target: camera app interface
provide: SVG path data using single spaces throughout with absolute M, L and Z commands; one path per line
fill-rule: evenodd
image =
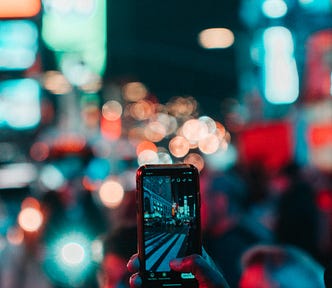
M 169 261 L 177 257 L 182 257 L 194 253 L 198 242 L 196 218 L 197 193 L 195 186 L 195 182 L 192 175 L 183 175 L 181 176 L 149 176 L 145 177 L 143 182 L 144 200 L 144 237 L 146 264 L 146 271 L 150 271 L 150 276 L 166 276 L 169 270 L 170 272 Z

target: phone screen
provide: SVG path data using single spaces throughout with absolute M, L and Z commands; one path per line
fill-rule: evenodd
M 184 287 L 186 282 L 194 281 L 195 277 L 190 273 L 176 273 L 172 271 L 169 266 L 170 260 L 201 252 L 200 220 L 199 199 L 199 184 L 197 170 L 190 166 L 185 166 L 181 168 L 176 168 L 171 168 L 161 168 L 147 169 L 142 175 L 140 185 L 142 206 L 141 221 L 141 233 L 142 237 L 141 244 L 141 253 L 143 256 L 144 276 L 149 283 L 164 283 L 159 287 L 175 286 Z

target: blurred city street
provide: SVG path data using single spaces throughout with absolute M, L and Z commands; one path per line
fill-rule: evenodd
M 120 228 L 136 227 L 135 189 L 137 168 L 144 164 L 190 163 L 200 171 L 202 232 L 204 247 L 224 273 L 232 288 L 238 287 L 241 271 L 241 256 L 246 249 L 257 243 L 290 244 L 302 249 L 324 267 L 332 260 L 332 2 L 328 0 L 260 0 L 203 1 L 99 0 L 0 0 L 0 288 L 61 288 L 128 287 L 124 284 L 103 286 L 98 277 L 103 265 L 107 236 Z M 149 239 L 149 266 L 164 271 L 170 259 L 167 252 L 181 255 L 189 227 L 168 223 L 170 227 L 167 236 L 147 231 Z M 131 253 L 128 243 L 137 242 L 133 237 L 123 238 L 109 245 Z M 162 207 L 151 204 L 151 213 L 161 213 Z M 123 268 L 128 257 L 121 254 L 122 264 L 111 264 Z

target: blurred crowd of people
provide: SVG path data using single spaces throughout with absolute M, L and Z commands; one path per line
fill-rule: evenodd
M 324 173 L 312 167 L 302 167 L 293 162 L 278 171 L 273 171 L 266 169 L 257 163 L 250 167 L 236 167 L 226 172 L 203 173 L 202 177 L 204 186 L 202 206 L 203 210 L 203 232 L 205 246 L 223 272 L 231 287 L 275 287 L 271 285 L 257 284 L 258 279 L 263 282 L 263 274 L 251 275 L 258 272 L 254 264 L 260 263 L 262 267 L 266 266 L 267 271 L 278 266 L 285 267 L 278 277 L 288 279 L 289 283 L 280 284 L 276 287 L 323 287 L 323 273 L 321 269 L 327 265 L 331 259 L 332 245 L 330 236 L 331 230 L 331 181 L 329 173 Z M 310 267 L 314 266 L 318 269 L 309 268 L 314 274 L 319 271 L 321 285 L 313 284 L 308 280 L 306 286 L 301 282 L 301 277 L 295 277 L 299 272 L 307 269 L 302 268 L 293 270 L 294 278 L 287 276 L 287 257 L 281 257 L 279 252 L 283 250 L 285 254 L 292 253 L 292 249 L 298 249 L 297 257 L 300 266 L 305 266 L 311 261 Z M 244 285 L 251 281 L 253 276 L 256 280 L 256 285 Z M 264 245 L 268 245 L 269 249 L 264 249 Z M 250 266 L 244 273 L 243 269 Z
M 279 171 L 270 171 L 263 166 L 258 164 L 250 167 L 236 166 L 226 171 L 211 170 L 207 167 L 201 171 L 201 205 L 203 246 L 229 283 L 230 287 L 250 288 L 255 287 L 323 287 L 323 270 L 332 259 L 332 189 L 331 175 L 310 167 L 304 167 L 291 163 Z M 121 205 L 113 209 L 98 206 L 90 191 L 81 191 L 76 194 L 77 200 L 70 199 L 75 194 L 56 191 L 50 191 L 42 197 L 41 202 L 47 222 L 41 234 L 28 236 L 24 246 L 7 251 L 2 251 L 0 284 L 2 288 L 27 287 L 53 288 L 84 287 L 94 288 L 129 287 L 129 273 L 126 266 L 131 256 L 137 252 L 135 190 L 125 191 Z M 89 233 L 103 241 L 103 255 L 96 263 L 90 277 L 73 283 L 59 279 L 53 268 L 45 264 L 45 259 L 56 256 L 47 254 L 47 243 L 60 231 L 64 224 L 69 225 L 78 230 L 80 226 L 89 227 Z M 289 282 L 280 286 L 268 285 L 270 280 L 280 283 Z M 312 280 L 320 284 L 306 286 Z
M 331 223 L 332 199 L 330 175 L 311 167 L 302 167 L 293 162 L 278 171 L 270 171 L 258 164 L 250 167 L 238 166 L 226 171 L 203 170 L 201 174 L 202 220 L 203 245 L 207 252 L 211 256 L 231 287 L 249 288 L 255 287 L 324 287 L 323 279 L 324 269 L 332 259 Z M 136 253 L 136 246 L 132 245 L 130 249 L 126 250 L 129 254 L 120 254 L 123 260 L 129 260 L 128 255 Z M 124 238 L 120 237 L 125 244 L 126 239 L 135 242 L 136 238 L 132 236 L 126 237 L 128 231 L 123 233 Z M 122 277 L 128 278 L 128 274 L 123 272 Z M 135 229 L 134 224 L 125 229 Z M 126 287 L 109 285 L 104 287 Z M 125 210 L 132 211 L 128 206 Z M 123 228 L 129 225 L 119 225 Z

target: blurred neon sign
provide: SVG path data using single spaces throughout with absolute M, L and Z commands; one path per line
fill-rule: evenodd
M 292 34 L 287 28 L 275 26 L 276 27 L 271 27 L 265 30 L 263 34 L 263 40 L 265 53 L 264 62 L 264 93 L 265 97 L 270 103 L 277 104 L 290 104 L 296 101 L 299 95 L 299 78 L 294 53 L 294 46 Z
M 0 21 L 0 70 L 22 70 L 27 69 L 33 65 L 36 59 L 36 55 L 38 48 L 38 30 L 36 26 L 32 21 L 26 20 L 14 20 L 12 21 Z
M 261 165 L 269 171 L 276 171 L 290 162 L 293 157 L 293 148 L 294 144 L 293 131 L 289 122 L 283 121 L 273 121 L 269 122 L 265 122 L 253 124 L 248 126 L 239 133 L 237 146 L 239 159 L 243 164 L 249 167 L 252 165 Z
M 303 92 L 304 97 L 307 101 L 311 100 L 328 99 L 332 96 L 332 35 L 332 29 L 324 29 L 326 30 L 321 30 L 314 33 L 308 38 L 306 45 L 307 49 L 307 53 L 305 61 L 304 89 Z
M 7 127 L 19 130 L 33 128 L 39 124 L 41 118 L 40 107 L 40 89 L 39 84 L 36 80 L 30 79 L 17 79 L 13 80 L 7 80 L 0 83 L 0 127 Z
M 329 123 L 314 123 L 309 125 L 307 133 L 308 144 L 309 150 L 309 157 L 311 164 L 312 164 L 322 170 L 327 171 L 332 171 L 332 157 L 330 152 L 332 147 L 332 125 Z
M 36 16 L 40 11 L 41 7 L 41 1 L 39 0 L 9 0 L 11 1 L 5 0 L 0 0 L 0 18 L 28 18 Z
M 106 59 L 106 0 L 74 0 L 68 1 L 48 0 L 44 0 L 45 13 L 43 13 L 42 37 L 46 44 L 52 49 L 57 52 L 62 52 L 69 53 L 73 55 L 79 55 L 81 61 L 87 65 L 93 72 L 100 75 L 104 72 Z M 61 53 L 58 60 L 61 62 L 63 53 Z
M 312 12 L 329 12 L 332 6 L 331 1 L 329 0 L 299 0 L 299 4 L 305 9 Z

